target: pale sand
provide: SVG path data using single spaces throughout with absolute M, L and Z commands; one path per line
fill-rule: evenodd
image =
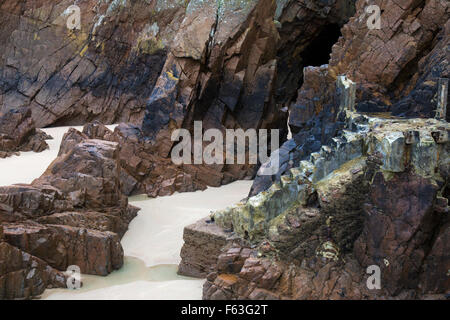
M 80 290 L 58 289 L 51 289 L 44 292 L 42 298 L 47 299 L 201 299 L 204 280 L 178 276 L 176 272 L 177 266 L 180 261 L 180 250 L 183 244 L 182 236 L 183 227 L 209 215 L 210 211 L 220 209 L 236 203 L 248 195 L 252 181 L 238 181 L 225 186 L 189 193 L 183 193 L 153 199 L 142 196 L 130 197 L 130 203 L 142 209 L 131 223 L 127 232 L 122 240 L 125 256 L 124 266 L 106 277 L 82 275 L 83 286 Z M 0 187 L 16 183 L 29 183 L 41 175 L 57 155 L 62 137 L 69 127 L 45 128 L 45 132 L 53 136 L 54 140 L 46 140 L 51 149 L 40 153 L 28 152 L 22 152 L 20 156 L 15 156 L 0 160 Z M 83 127 L 74 127 L 79 130 Z M 113 125 L 108 128 L 113 129 Z
M 122 244 L 126 256 L 136 257 L 144 261 L 147 266 L 163 264 L 179 264 L 180 260 L 179 252 L 183 242 L 182 236 L 184 227 L 200 219 L 208 216 L 210 211 L 224 208 L 238 202 L 248 195 L 252 181 L 238 181 L 218 188 L 208 188 L 207 190 L 187 193 L 178 193 L 171 196 L 150 199 L 145 196 L 130 197 L 130 203 L 142 209 L 131 223 L 128 231 L 122 239 Z
M 188 193 L 178 193 L 171 196 L 155 198 L 154 199 L 143 196 L 130 197 L 130 203 L 141 208 L 136 218 L 130 223 L 129 228 L 121 241 L 126 258 L 124 266 L 119 270 L 105 277 L 83 275 L 84 286 L 79 290 L 57 289 L 46 290 L 43 296 L 44 299 L 177 299 L 189 299 L 196 300 L 201 299 L 204 279 L 194 279 L 186 277 L 181 277 L 176 274 L 177 266 L 180 261 L 180 251 L 183 244 L 182 233 L 185 226 L 207 216 L 211 210 L 220 209 L 236 203 L 249 194 L 252 181 L 237 181 L 228 185 L 217 188 L 208 188 L 207 190 Z
M 55 300 L 89 300 L 140 299 L 157 299 L 166 300 L 175 299 L 179 300 L 188 299 L 201 299 L 202 288 L 204 280 L 193 279 L 176 275 L 177 265 L 161 265 L 148 268 L 141 260 L 129 257 L 125 257 L 124 266 L 119 270 L 115 271 L 106 277 L 82 275 L 83 287 L 77 290 L 59 289 L 46 290 L 42 296 L 42 299 Z
M 201 300 L 201 294 L 204 280 L 183 280 L 163 281 L 159 282 L 142 280 L 138 281 L 81 293 L 73 293 L 77 290 L 66 293 L 55 293 L 43 299 L 47 300 Z

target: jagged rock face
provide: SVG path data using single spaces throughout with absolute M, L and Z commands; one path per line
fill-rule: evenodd
M 221 228 L 214 224 L 211 220 L 204 218 L 191 225 L 185 227 L 183 233 L 183 239 L 185 244 L 180 253 L 182 260 L 178 268 L 178 274 L 195 277 L 204 278 L 215 269 L 217 259 L 221 252 L 221 250 L 228 242 L 228 234 Z
M 356 2 L 356 14 L 341 30 L 342 36 L 333 48 L 329 65 L 329 72 L 334 76 L 345 73 L 349 78 L 358 83 L 357 92 L 357 109 L 363 111 L 393 111 L 398 114 L 404 114 L 410 116 L 432 117 L 437 103 L 432 99 L 437 91 L 437 77 L 449 77 L 449 64 L 445 51 L 448 51 L 450 30 L 449 19 L 449 2 L 444 0 L 424 0 L 420 1 L 404 0 L 400 1 L 386 0 L 381 0 L 370 2 L 379 6 L 381 10 L 381 30 L 366 28 L 368 16 L 364 10 L 367 5 L 365 1 L 361 0 Z
M 193 120 L 203 120 L 203 129 L 215 128 L 224 132 L 225 128 L 283 128 L 286 118 L 277 111 L 272 99 L 276 72 L 276 46 L 278 35 L 273 19 L 275 8 L 274 2 L 270 1 L 217 2 L 211 1 L 191 1 L 187 7 L 186 16 L 174 41 L 176 45 L 168 56 L 160 77 L 147 105 L 147 111 L 142 127 L 144 134 L 152 139 L 155 152 L 162 156 L 167 157 L 174 143 L 170 138 L 173 130 L 179 128 L 193 129 Z M 219 167 L 219 172 L 227 170 Z
M 119 150 L 117 143 L 98 140 L 88 139 L 80 134 L 74 144 L 75 130 L 71 130 L 66 135 L 61 147 L 60 154 L 41 177 L 33 181 L 31 185 L 17 185 L 0 188 L 0 226 L 4 250 L 1 254 L 0 280 L 8 284 L 0 290 L 1 297 L 10 298 L 27 298 L 40 294 L 47 287 L 54 285 L 65 286 L 65 278 L 58 270 L 65 271 L 68 266 L 77 265 L 83 273 L 101 275 L 106 275 L 123 265 L 123 251 L 119 240 L 127 229 L 129 223 L 136 215 L 138 209 L 128 204 L 127 197 L 121 193 Z M 12 271 L 4 270 L 9 263 L 2 263 L 9 255 L 15 255 L 17 263 L 11 265 Z M 21 263 L 20 256 L 24 259 Z
M 31 0 L 11 1 L 7 0 L 0 5 L 0 21 L 2 50 L 0 54 L 0 110 L 4 112 L 12 108 L 25 107 L 32 110 L 34 122 L 38 128 L 50 125 L 80 124 L 97 119 L 109 124 L 124 121 L 138 123 L 142 120 L 145 108 L 145 101 L 149 96 L 164 63 L 167 48 L 184 15 L 184 2 L 175 0 L 163 1 L 126 1 L 122 0 L 106 1 L 83 0 L 76 3 L 80 10 L 80 29 L 69 30 L 66 26 L 74 21 L 73 13 L 69 8 L 74 2 L 67 0 L 45 0 L 37 1 Z
M 273 115 L 294 98 L 302 77 L 301 68 L 311 63 L 308 57 L 300 55 L 329 23 L 340 27 L 354 12 L 352 1 L 337 0 L 322 2 L 305 0 L 272 2 L 268 1 L 184 1 L 172 0 L 132 1 L 118 0 L 102 1 L 84 0 L 77 2 L 80 12 L 80 27 L 71 30 L 67 27 L 76 22 L 68 0 L 48 1 L 3 1 L 0 9 L 2 34 L 0 38 L 4 46 L 0 59 L 0 110 L 5 111 L 19 107 L 31 108 L 37 126 L 79 124 L 97 119 L 105 123 L 125 121 L 140 124 L 147 104 L 150 114 L 144 126 L 146 132 L 155 134 L 169 123 L 167 116 L 159 116 L 155 120 L 151 115 L 163 110 L 166 105 L 177 125 L 181 127 L 180 119 L 204 118 L 211 125 L 237 126 L 245 128 L 279 126 L 287 115 Z M 174 79 L 165 79 L 166 71 L 174 74 Z M 177 90 L 169 80 L 178 79 Z M 154 88 L 159 75 L 158 86 Z
M 322 146 L 320 152 L 310 154 L 310 159 L 301 161 L 299 167 L 290 169 L 288 174 L 281 176 L 280 181 L 275 183 L 268 189 L 234 206 L 213 213 L 214 218 L 218 225 L 227 228 L 232 228 L 242 236 L 248 234 L 250 239 L 257 239 L 267 233 L 271 228 L 271 222 L 291 209 L 299 205 L 307 206 L 317 195 L 320 206 L 325 210 L 328 206 L 327 201 L 337 201 L 337 197 L 333 193 L 333 188 L 342 189 L 342 183 L 334 184 L 342 178 L 346 181 L 352 181 L 345 173 L 349 167 L 357 173 L 364 169 L 365 158 L 371 156 L 378 157 L 381 169 L 391 174 L 403 172 L 408 168 L 413 170 L 416 174 L 437 179 L 447 179 L 448 157 L 449 147 L 448 134 L 449 128 L 448 123 L 431 119 L 384 119 L 367 117 L 356 114 L 351 116 L 353 122 L 352 127 L 356 128 L 355 132 L 345 130 L 343 134 L 332 139 L 332 143 L 327 146 Z M 340 206 L 351 210 L 351 201 Z
M 359 129 L 359 133 L 345 131 L 344 137 L 336 137 L 332 146 L 323 146 L 320 153 L 311 154 L 311 161 L 301 161 L 299 168 L 291 169 L 290 174 L 281 177 L 281 182 L 237 205 L 213 214 L 212 218 L 218 226 L 233 230 L 241 241 L 227 242 L 204 286 L 204 299 L 391 299 L 442 298 L 449 291 L 448 273 L 450 262 L 445 242 L 450 231 L 447 214 L 450 209 L 448 201 L 448 177 L 449 158 L 448 123 L 442 121 L 418 119 L 407 120 L 366 118 L 357 115 L 350 126 Z M 379 266 L 381 274 L 381 289 L 369 289 L 367 282 L 369 275 L 365 269 L 372 265 Z
M 355 243 L 355 255 L 362 266 L 376 264 L 380 266 L 382 271 L 384 286 L 392 295 L 398 294 L 399 290 L 417 288 L 424 258 L 428 255 L 430 244 L 434 242 L 435 233 L 441 226 L 442 215 L 434 211 L 433 206 L 439 186 L 432 181 L 414 174 L 402 173 L 393 177 L 386 181 L 381 172 L 375 175 L 369 195 L 370 201 L 365 210 L 367 215 L 362 233 Z M 443 265 L 430 273 L 441 280 L 443 285 L 434 289 L 449 290 L 446 273 L 450 265 L 447 252 L 441 256 Z
M 287 106 L 296 95 L 302 79 L 302 67 L 309 63 L 308 57 L 302 55 L 311 43 L 326 26 L 331 24 L 342 25 L 352 15 L 353 5 L 346 1 L 330 1 L 326 3 L 311 1 L 289 1 L 276 3 L 264 0 L 239 2 L 191 1 L 188 6 L 185 18 L 180 28 L 159 79 L 147 105 L 147 112 L 142 127 L 144 134 L 151 139 L 154 152 L 166 158 L 174 145 L 170 138 L 172 131 L 180 127 L 193 131 L 193 120 L 203 120 L 203 129 L 215 128 L 224 132 L 226 128 L 277 128 L 281 129 L 281 141 L 285 139 L 286 132 Z M 234 178 L 255 175 L 254 166 L 229 165 L 223 167 L 217 166 L 215 170 L 219 175 L 230 175 Z M 329 60 L 326 51 L 324 64 Z M 227 176 L 223 181 L 230 181 Z
M 0 158 L 4 158 L 20 151 L 29 151 L 40 152 L 48 148 L 48 145 L 45 140 L 51 138 L 41 131 L 35 129 L 35 126 L 31 116 L 31 111 L 24 109 L 15 109 L 9 111 L 4 114 L 0 112 Z
M 311 153 L 319 150 L 321 145 L 328 144 L 342 126 L 339 124 L 335 82 L 338 75 L 345 74 L 357 84 L 356 93 L 356 110 L 367 112 L 391 112 L 395 115 L 427 117 L 434 117 L 437 103 L 438 78 L 449 78 L 448 54 L 450 27 L 448 1 L 443 0 L 401 1 L 381 0 L 370 2 L 381 8 L 381 29 L 368 29 L 367 24 L 370 15 L 364 12 L 369 3 L 361 0 L 356 2 L 356 13 L 341 29 L 342 35 L 332 48 L 329 64 L 319 67 L 309 67 L 304 70 L 302 87 L 298 90 L 297 98 L 290 106 L 289 125 L 293 133 L 296 147 L 289 141 L 284 145 L 289 151 L 283 159 L 284 165 L 274 177 L 256 176 L 250 197 L 268 188 L 292 167 L 298 166 L 299 161 Z M 331 14 L 327 21 L 340 24 Z M 345 5 L 338 6 L 335 8 L 345 8 Z M 343 12 L 336 9 L 330 12 Z
M 361 234 L 354 244 L 354 250 L 344 251 L 338 245 L 340 232 L 346 232 L 351 226 L 335 224 L 332 219 L 328 230 L 325 223 L 316 221 L 320 214 L 312 214 L 311 209 L 303 210 L 303 214 L 288 216 L 278 227 L 282 242 L 262 241 L 256 249 L 251 249 L 246 245 L 242 246 L 233 245 L 231 249 L 222 249 L 223 253 L 218 257 L 216 269 L 208 277 L 204 287 L 203 298 L 208 299 L 412 299 L 431 297 L 443 298 L 450 288 L 447 274 L 450 260 L 443 241 L 448 238 L 449 225 L 443 223 L 443 217 L 436 212 L 432 202 L 436 197 L 437 189 L 433 182 L 409 173 L 403 173 L 398 177 L 405 182 L 396 185 L 397 179 L 388 183 L 388 191 L 382 179 L 376 178 L 370 189 L 370 194 L 376 196 L 381 190 L 391 192 L 383 194 L 384 198 L 389 194 L 387 204 L 390 208 L 371 210 L 376 205 L 373 200 L 365 205 L 366 215 Z M 369 290 L 366 284 L 369 276 L 365 269 L 370 265 L 378 265 L 381 270 L 381 289 Z M 418 197 L 413 199 L 401 197 L 409 192 Z M 422 188 L 417 188 L 418 180 Z M 341 220 L 338 214 L 333 217 Z M 423 194 L 418 192 L 427 190 Z M 389 220 L 394 216 L 396 220 Z
M 36 179 L 32 184 L 45 186 L 50 185 L 54 187 L 62 193 L 70 195 L 74 204 L 88 208 L 104 210 L 108 208 L 117 206 L 121 207 L 126 205 L 127 199 L 120 193 L 120 181 L 119 176 L 120 168 L 117 163 L 119 146 L 115 143 L 97 140 L 86 140 L 74 146 L 66 153 L 62 154 L 57 161 L 53 162 L 40 178 Z
M 91 138 L 99 139 L 116 142 L 119 147 L 119 156 L 121 188 L 123 194 L 128 195 L 144 193 L 152 197 L 169 195 L 175 192 L 188 192 L 198 190 L 204 190 L 208 185 L 217 187 L 224 183 L 232 181 L 233 176 L 218 173 L 214 166 L 181 165 L 179 166 L 175 165 L 170 158 L 162 157 L 157 154 L 153 153 L 151 142 L 143 135 L 142 131 L 139 127 L 129 124 L 120 124 L 113 132 L 98 122 L 94 122 L 84 126 L 82 133 L 74 129 L 69 131 L 64 139 L 64 143 L 61 150 L 67 146 L 73 145 L 84 139 Z
M 0 236 L 0 299 L 31 298 L 40 294 L 47 288 L 56 287 L 66 287 L 66 276 L 61 272 L 51 267 L 44 261 L 21 250 L 3 241 Z
M 40 258 L 56 269 L 61 270 L 65 270 L 71 265 L 77 265 L 85 273 L 101 275 L 106 275 L 122 266 L 123 262 L 123 252 L 118 235 L 109 231 L 102 232 L 91 229 L 86 229 L 62 225 L 44 225 L 36 223 L 24 222 L 3 224 L 5 239 L 8 243 L 32 255 Z
M 402 1 L 399 6 L 391 1 L 380 1 L 382 26 L 388 26 L 389 32 L 370 30 L 366 27 L 367 16 L 363 17 L 366 2 L 337 0 L 327 1 L 223 1 L 118 1 L 99 2 L 84 0 L 78 3 L 81 10 L 81 30 L 69 31 L 66 26 L 70 16 L 69 1 L 22 1 L 18 2 L 6 1 L 0 6 L 3 23 L 1 41 L 6 44 L 0 60 L 0 110 L 8 110 L 22 106 L 32 111 L 36 126 L 82 123 L 96 119 L 106 123 L 125 121 L 134 123 L 149 140 L 146 151 L 162 158 L 155 162 L 156 167 L 167 158 L 174 144 L 170 138 L 174 129 L 183 128 L 191 130 L 195 120 L 203 120 L 203 129 L 214 128 L 280 128 L 282 142 L 286 133 L 287 105 L 290 110 L 289 124 L 294 134 L 294 142 L 288 142 L 279 174 L 272 177 L 258 177 L 250 195 L 258 194 L 310 153 L 316 151 L 339 131 L 340 125 L 336 122 L 335 81 L 338 74 L 345 73 L 358 84 L 357 109 L 369 111 L 389 110 L 398 114 L 431 115 L 437 77 L 448 77 L 448 62 L 444 55 L 448 44 L 448 3 L 444 0 Z M 161 194 L 194 189 L 190 172 L 177 168 L 165 174 L 147 194 Z M 255 165 L 233 165 L 204 167 L 212 186 L 255 175 Z M 332 49 L 329 65 L 317 67 L 327 62 L 331 45 L 337 38 L 342 25 L 342 36 Z M 172 187 L 175 182 L 186 186 Z
M 291 106 L 289 117 L 289 125 L 293 134 L 292 139 L 288 140 L 281 146 L 279 154 L 279 170 L 274 176 L 260 175 L 256 175 L 255 179 L 249 194 L 250 197 L 268 189 L 274 181 L 280 181 L 281 176 L 286 173 L 291 169 L 299 165 L 299 163 L 311 154 L 320 151 L 321 145 L 326 145 L 332 142 L 332 138 L 336 136 L 344 126 L 344 123 L 336 117 L 337 112 L 338 100 L 336 96 L 327 94 L 335 89 L 335 83 L 330 76 L 328 72 L 328 65 L 317 67 L 306 67 L 303 71 L 303 83 L 296 100 Z

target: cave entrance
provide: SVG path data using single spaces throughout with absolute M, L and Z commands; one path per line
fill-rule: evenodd
M 304 67 L 309 66 L 320 66 L 324 64 L 328 64 L 333 45 L 336 43 L 341 35 L 340 28 L 339 24 L 327 24 L 320 32 L 310 43 L 300 55 L 302 59 L 302 63 Z
M 298 34 L 293 42 L 290 38 L 290 34 L 295 33 L 296 25 L 287 25 L 280 33 L 284 44 L 279 48 L 277 56 L 278 64 L 277 87 L 275 99 L 278 106 L 287 107 L 297 98 L 298 89 L 303 85 L 303 68 L 309 66 L 320 66 L 328 63 L 330 58 L 332 47 L 337 41 L 341 35 L 340 29 L 341 25 L 337 23 L 327 23 L 321 27 L 318 31 L 313 34 L 303 31 Z

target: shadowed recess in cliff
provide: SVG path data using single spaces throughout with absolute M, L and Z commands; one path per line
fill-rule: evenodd
M 301 55 L 302 60 L 304 66 L 320 66 L 326 64 L 328 64 L 333 45 L 336 43 L 341 34 L 339 25 L 335 24 L 327 24 L 320 32 L 308 45 Z
M 279 31 L 282 38 L 277 55 L 277 69 L 278 67 L 276 94 L 276 103 L 283 106 L 287 106 L 296 99 L 297 92 L 301 87 L 303 83 L 303 68 L 309 66 L 319 66 L 328 64 L 332 50 L 332 46 L 336 43 L 341 35 L 340 28 L 340 24 L 332 23 L 317 22 L 308 29 L 302 24 L 298 26 L 290 23 Z M 295 34 L 295 38 L 292 38 L 292 34 Z

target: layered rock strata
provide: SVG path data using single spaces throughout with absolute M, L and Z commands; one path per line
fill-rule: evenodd
M 106 275 L 122 266 L 123 262 L 123 250 L 120 243 L 120 239 L 127 229 L 129 223 L 136 215 L 138 209 L 128 204 L 127 198 L 121 191 L 119 156 L 117 143 L 92 139 L 81 139 L 76 143 L 69 139 L 70 131 L 62 142 L 60 154 L 41 177 L 35 180 L 29 185 L 19 184 L 0 188 L 0 223 L 2 231 L 2 258 L 0 278 L 3 284 L 0 290 L 0 298 L 28 298 L 39 295 L 45 288 L 53 286 L 66 286 L 65 277 L 60 273 L 72 265 L 78 266 L 83 274 Z M 14 257 L 14 263 L 7 262 L 8 257 Z
M 150 94 L 164 63 L 167 49 L 184 15 L 185 3 L 178 1 L 104 1 L 82 0 L 75 4 L 68 0 L 45 0 L 41 1 L 27 0 L 3 1 L 0 5 L 0 22 L 2 50 L 0 54 L 0 111 L 4 112 L 13 108 L 21 107 L 30 109 L 36 126 L 41 127 L 52 125 L 78 125 L 97 119 L 107 123 L 116 123 L 122 121 L 140 123 L 144 115 L 146 100 Z
M 444 242 L 450 231 L 448 227 L 448 179 L 450 143 L 448 139 L 449 127 L 448 123 L 431 119 L 381 119 L 354 114 L 351 123 L 355 131 L 344 131 L 343 135 L 333 139 L 334 144 L 322 147 L 320 153 L 312 153 L 309 161 L 302 161 L 300 167 L 292 169 L 269 189 L 234 206 L 214 213 L 211 218 L 217 226 L 232 231 L 241 241 L 228 242 L 214 263 L 214 271 L 209 274 L 204 289 L 204 299 L 388 299 L 443 298 L 450 288 L 448 273 L 450 261 Z M 381 269 L 381 287 L 375 290 L 366 283 L 369 277 L 366 268 L 374 265 Z M 436 267 L 436 272 L 431 272 L 431 266 Z M 196 244 L 188 243 L 187 248 Z
M 40 152 L 48 149 L 48 145 L 45 140 L 51 138 L 42 131 L 36 128 L 32 119 L 30 110 L 20 109 L 15 110 L 11 110 L 3 114 L 0 111 L 0 158 L 4 158 L 14 154 L 18 155 L 20 151 L 29 151 Z
M 178 268 L 178 274 L 200 278 L 204 278 L 215 269 L 215 265 L 222 248 L 230 241 L 230 233 L 223 230 L 207 218 L 204 218 L 191 225 L 185 227 L 183 233 L 183 239 L 185 244 L 180 253 L 182 260 Z
M 30 298 L 40 295 L 46 288 L 57 287 L 66 287 L 66 275 L 50 266 L 43 260 L 23 251 L 18 248 L 11 245 L 0 236 L 0 299 L 7 299 Z M 0 235 L 2 232 L 2 226 L 0 226 Z
M 339 107 L 338 89 L 335 84 L 338 77 L 344 74 L 356 84 L 355 108 L 361 112 L 392 112 L 392 114 L 408 117 L 435 117 L 438 101 L 442 98 L 438 97 L 440 78 L 449 78 L 449 62 L 448 58 L 450 26 L 449 4 L 446 0 L 416 1 L 400 1 L 382 0 L 369 2 L 361 0 L 355 2 L 355 13 L 341 29 L 341 35 L 332 47 L 329 61 L 319 65 L 309 66 L 303 70 L 303 81 L 299 85 L 296 100 L 289 104 L 289 125 L 294 137 L 283 145 L 280 171 L 272 177 L 256 176 L 250 195 L 255 195 L 268 188 L 291 168 L 298 166 L 301 160 L 306 160 L 311 152 L 319 152 L 321 145 L 328 145 L 342 127 L 338 119 Z M 374 24 L 374 16 L 366 11 L 369 5 L 377 5 L 380 9 L 380 28 L 369 27 Z M 450 119 L 448 109 L 443 118 Z M 295 5 L 288 1 L 288 6 Z
M 176 128 L 193 129 L 194 120 L 202 120 L 204 129 L 215 128 L 223 132 L 227 129 L 280 128 L 282 141 L 286 135 L 287 105 L 294 98 L 301 81 L 301 68 L 311 62 L 307 57 L 297 54 L 306 51 L 319 33 L 323 35 L 328 24 L 342 26 L 354 12 L 353 4 L 343 1 L 330 1 L 324 4 L 311 1 L 292 1 L 276 3 L 269 1 L 162 1 L 109 1 L 100 3 L 90 0 L 79 1 L 80 25 L 70 30 L 66 28 L 77 14 L 67 1 L 54 2 L 42 1 L 36 4 L 23 0 L 16 4 L 8 1 L 0 7 L 3 20 L 8 22 L 4 36 L 5 50 L 0 61 L 1 78 L 0 97 L 1 110 L 21 107 L 30 109 L 36 126 L 78 124 L 97 119 L 105 123 L 125 121 L 135 124 L 121 133 L 129 140 L 138 140 L 152 156 L 136 155 L 135 162 L 140 161 L 148 169 L 170 166 L 171 170 L 156 172 L 150 178 L 132 174 L 128 181 L 136 180 L 134 189 L 155 196 L 225 184 L 233 180 L 253 177 L 258 165 L 203 165 L 200 170 L 192 166 L 174 167 L 167 160 L 175 142 L 170 138 Z M 292 65 L 298 66 L 298 73 Z

